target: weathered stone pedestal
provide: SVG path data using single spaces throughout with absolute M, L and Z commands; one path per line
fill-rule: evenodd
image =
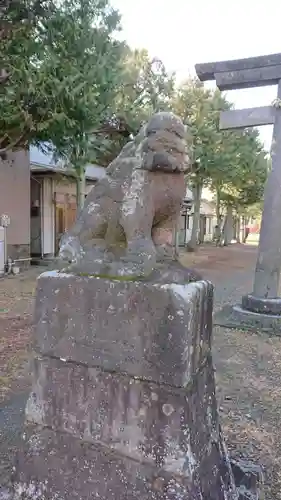
M 36 301 L 35 350 L 33 386 L 26 409 L 27 422 L 23 449 L 19 452 L 14 481 L 14 499 L 37 500 L 135 500 L 237 500 L 230 464 L 219 425 L 211 351 L 213 286 L 205 281 L 184 284 L 185 274 L 178 273 L 178 284 L 172 283 L 164 273 L 146 282 L 125 282 L 47 272 L 39 277 Z

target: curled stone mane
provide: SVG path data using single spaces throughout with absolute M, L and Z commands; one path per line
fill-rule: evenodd
M 119 171 L 118 167 L 121 160 L 130 159 L 132 170 L 139 169 L 178 172 L 187 170 L 189 162 L 185 140 L 186 134 L 186 128 L 179 117 L 169 112 L 162 112 L 154 115 L 148 123 L 142 126 L 135 138 L 124 146 L 117 158 L 113 160 L 106 170 L 107 175 L 118 175 Z M 167 159 L 169 152 L 176 154 L 179 161 L 175 161 L 171 153 Z M 179 157 L 184 154 L 183 158 Z M 165 149 L 165 154 L 162 150 Z

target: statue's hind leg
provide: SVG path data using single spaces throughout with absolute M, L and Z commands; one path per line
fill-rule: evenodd
M 177 225 L 178 219 L 178 214 L 171 214 L 164 219 L 153 228 L 152 233 L 152 238 L 156 248 L 157 256 L 157 260 L 173 260 L 176 258 L 175 251 L 175 230 Z
M 120 210 L 120 223 L 124 231 L 126 239 L 126 251 L 124 256 L 118 261 L 112 264 L 110 268 L 110 274 L 118 276 L 138 277 L 147 276 L 153 271 L 156 265 L 156 250 L 151 235 L 152 222 L 154 214 L 149 199 L 146 202 L 136 199 L 131 201 L 134 208 L 131 212 L 125 204 Z
M 100 269 L 104 262 L 105 250 L 104 236 L 107 228 L 107 216 L 100 203 L 88 203 L 80 213 L 77 220 L 73 226 L 62 238 L 60 248 L 59 256 L 61 260 L 71 263 L 70 270 L 77 270 L 82 269 L 86 272 L 94 272 Z

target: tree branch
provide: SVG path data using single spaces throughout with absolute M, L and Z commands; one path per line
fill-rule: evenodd
M 24 138 L 26 137 L 27 133 L 26 131 L 20 135 L 15 141 L 10 143 L 5 147 L 0 149 L 0 155 L 2 155 L 18 147 L 19 147 L 20 144 L 24 142 Z M 4 142 L 5 138 L 1 138 L 3 139 L 0 139 L 0 144 Z

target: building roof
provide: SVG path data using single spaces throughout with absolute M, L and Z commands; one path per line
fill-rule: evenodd
M 55 161 L 52 153 L 45 153 L 35 146 L 30 146 L 30 166 L 31 172 L 50 172 L 59 173 L 70 176 L 74 173 L 73 169 L 67 167 L 67 165 L 62 160 Z M 85 174 L 87 180 L 98 180 L 102 178 L 106 175 L 105 168 L 95 164 L 87 164 Z
M 55 161 L 52 153 L 45 153 L 37 147 L 31 145 L 30 150 L 30 167 L 32 172 L 50 172 L 59 173 L 70 176 L 74 173 L 72 169 L 68 168 L 66 164 L 62 160 Z M 87 180 L 98 180 L 106 176 L 106 169 L 96 164 L 88 164 L 86 167 L 86 172 L 85 172 Z M 193 200 L 193 193 L 187 186 L 186 190 L 186 194 L 184 200 L 186 202 Z

